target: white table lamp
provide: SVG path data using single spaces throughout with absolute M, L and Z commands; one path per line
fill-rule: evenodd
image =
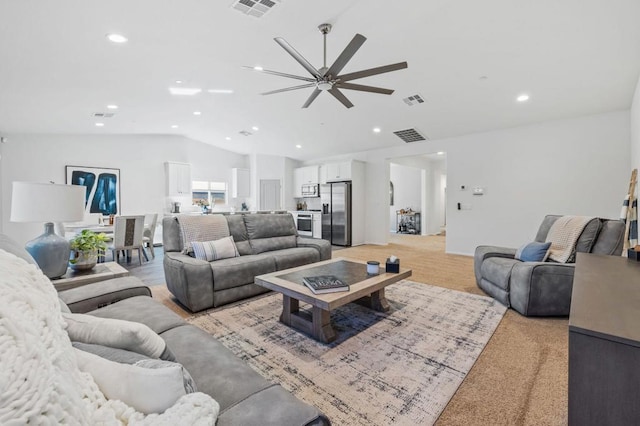
M 68 241 L 54 232 L 54 222 L 67 222 L 80 221 L 84 219 L 85 186 L 22 182 L 13 182 L 11 212 L 10 221 L 15 222 L 45 222 L 44 233 L 35 239 L 28 242 L 25 247 L 45 275 L 51 279 L 60 277 L 66 273 L 70 252 L 70 246 Z

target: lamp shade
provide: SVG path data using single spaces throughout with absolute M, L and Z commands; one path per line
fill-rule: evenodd
M 25 182 L 13 182 L 10 222 L 69 222 L 80 221 L 84 219 L 85 186 Z

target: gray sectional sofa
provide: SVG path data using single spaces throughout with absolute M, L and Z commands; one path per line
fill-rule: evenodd
M 184 247 L 179 216 L 163 218 L 164 271 L 167 287 L 180 303 L 193 312 L 220 306 L 269 291 L 254 284 L 255 276 L 324 260 L 331 259 L 331 244 L 324 240 L 299 237 L 291 214 L 241 214 L 225 215 L 230 233 L 234 240 L 240 256 L 210 262 L 194 258 L 183 252 Z
M 233 354 L 208 333 L 186 322 L 168 308 L 151 298 L 151 291 L 136 277 L 123 277 L 99 282 L 60 292 L 59 296 L 74 313 L 86 313 L 100 317 L 139 322 L 145 324 L 162 337 L 178 362 L 184 366 L 193 378 L 199 392 L 207 393 L 219 403 L 221 409 L 216 426 L 284 425 L 317 426 L 330 425 L 329 420 L 315 408 L 299 400 L 283 388 L 266 380 Z M 25 250 L 6 236 L 0 234 L 0 248 L 16 255 L 31 263 L 36 264 Z

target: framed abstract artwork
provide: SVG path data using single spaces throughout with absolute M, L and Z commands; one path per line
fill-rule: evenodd
M 115 215 L 119 215 L 121 210 L 120 193 L 120 169 L 78 166 L 65 166 L 67 184 L 86 186 L 85 203 L 85 212 L 90 214 Z

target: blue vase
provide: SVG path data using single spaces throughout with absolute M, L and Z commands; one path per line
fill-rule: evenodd
M 70 252 L 70 245 L 67 240 L 55 234 L 54 229 L 54 224 L 50 222 L 45 224 L 44 229 L 44 233 L 35 239 L 26 243 L 25 248 L 34 259 L 44 274 L 51 279 L 59 278 L 66 273 Z

